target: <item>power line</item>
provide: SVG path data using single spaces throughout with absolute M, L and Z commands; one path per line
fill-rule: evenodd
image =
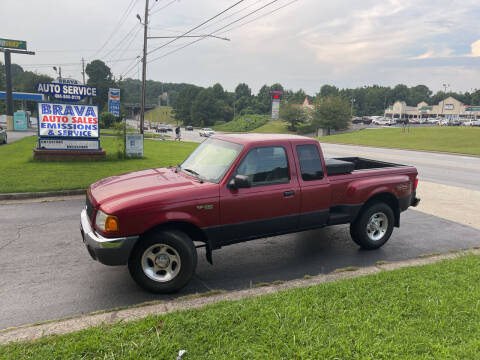
M 246 0 L 240 0 L 226 9 L 217 14 L 205 21 L 191 29 L 185 32 L 174 39 L 154 49 L 147 53 L 147 55 L 148 55 L 153 52 L 165 47 L 176 41 L 184 36 L 189 34 L 214 19 L 220 16 L 225 13 L 232 8 Z M 137 64 L 133 64 L 126 72 L 122 73 L 122 77 L 127 75 L 134 69 Z
M 245 22 L 239 25 L 232 28 L 226 30 L 222 33 L 224 34 L 231 31 L 235 30 L 243 26 L 251 23 L 262 18 L 263 17 L 270 15 L 300 0 L 293 0 L 271 11 L 265 13 L 255 18 Z
M 226 9 L 217 14 L 205 21 L 191 29 L 184 33 L 178 37 L 148 52 L 147 55 L 148 55 L 176 41 L 183 36 L 188 34 L 201 27 L 207 23 L 227 12 L 229 10 L 246 0 L 240 0 Z
M 242 12 L 252 7 L 257 4 L 262 2 L 266 0 L 258 0 L 230 14 L 217 20 L 206 26 L 203 30 L 210 28 L 216 24 L 220 23 Z
M 107 57 L 114 52 L 118 50 L 118 49 L 122 44 L 129 36 L 133 34 L 134 30 L 137 28 L 137 31 L 134 36 L 135 36 L 142 27 L 138 27 L 138 26 L 142 24 L 136 23 L 134 25 L 126 35 L 102 57 L 106 58 Z
M 171 1 L 162 7 L 151 13 L 150 16 L 154 15 L 155 14 L 168 7 L 175 2 L 179 0 L 171 0 Z M 155 3 L 151 8 L 150 10 L 154 8 L 155 7 Z
M 120 27 L 125 21 L 132 10 L 133 10 L 135 3 L 138 0 L 131 0 L 131 1 L 124 13 L 115 27 L 107 39 L 104 43 L 100 48 L 100 49 L 96 51 L 92 57 L 96 57 L 98 54 L 102 52 L 105 47 L 116 33 L 117 31 Z
M 234 24 L 259 11 L 260 11 L 274 3 L 280 1 L 278 0 L 273 0 L 259 8 L 237 19 L 226 25 L 225 25 L 218 29 L 210 33 L 199 39 L 186 44 L 178 49 L 165 53 L 165 54 L 151 60 L 149 61 L 152 62 L 161 59 L 178 51 L 187 47 L 203 40 L 209 36 L 214 34 L 228 27 L 229 26 Z

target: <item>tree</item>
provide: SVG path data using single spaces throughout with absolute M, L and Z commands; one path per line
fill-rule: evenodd
M 322 86 L 318 95 L 323 98 L 326 97 L 331 96 L 335 96 L 339 95 L 339 90 L 337 87 L 330 85 L 326 84 Z
M 221 84 L 217 83 L 212 87 L 214 97 L 218 99 L 224 99 L 225 97 L 225 92 Z
M 111 128 L 113 125 L 115 121 L 115 116 L 109 112 L 102 112 L 100 115 L 100 124 L 101 128 Z
M 236 99 L 238 99 L 242 97 L 247 97 L 247 98 L 251 97 L 251 90 L 248 85 L 244 83 L 239 83 L 235 89 Z
M 99 105 L 99 109 L 103 109 L 107 103 L 108 93 L 108 89 L 111 87 L 116 87 L 114 82 L 112 79 L 112 74 L 109 67 L 101 60 L 94 60 L 86 65 L 85 71 L 88 77 L 87 85 L 93 87 L 97 87 L 97 96 L 95 101 Z
M 178 97 L 173 106 L 173 113 L 175 118 L 177 122 L 183 122 L 184 125 L 193 125 L 191 115 L 192 104 L 201 89 L 201 88 L 192 85 L 187 87 L 180 91 Z
M 305 111 L 301 107 L 293 105 L 289 103 L 282 103 L 280 107 L 280 111 L 279 115 L 280 119 L 289 123 L 288 130 L 292 131 L 296 131 L 298 125 L 305 122 L 307 118 Z
M 192 104 L 191 109 L 191 124 L 195 126 L 199 126 L 203 127 L 207 126 L 211 126 L 215 124 L 215 122 L 219 120 L 219 110 L 216 106 L 216 100 L 213 94 L 212 88 L 207 89 L 202 89 L 198 94 Z
M 338 96 L 331 96 L 320 99 L 315 106 L 312 122 L 315 128 L 327 129 L 329 136 L 331 129 L 339 130 L 344 129 L 348 126 L 348 122 L 350 118 L 350 107 L 347 101 Z

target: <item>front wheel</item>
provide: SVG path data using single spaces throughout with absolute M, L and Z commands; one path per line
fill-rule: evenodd
M 128 265 L 131 276 L 140 286 L 149 291 L 155 293 L 169 293 L 177 291 L 186 285 L 186 284 L 194 274 L 197 263 L 197 255 L 195 247 L 192 240 L 183 232 L 176 230 L 166 230 L 153 233 L 147 237 L 135 247 L 130 257 Z
M 359 216 L 350 226 L 350 233 L 354 242 L 364 249 L 377 249 L 384 245 L 390 237 L 392 233 L 394 225 L 394 213 L 390 206 L 382 202 L 372 204 L 362 211 Z

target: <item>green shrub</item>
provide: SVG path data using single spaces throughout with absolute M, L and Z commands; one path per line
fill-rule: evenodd
M 114 125 L 115 121 L 115 116 L 112 114 L 108 112 L 102 112 L 100 115 L 100 127 L 104 129 L 109 128 L 110 128 Z
M 227 123 L 223 124 L 217 124 L 212 128 L 217 131 L 234 132 L 246 132 L 251 131 L 264 125 L 268 122 L 269 118 L 267 115 L 262 115 L 251 114 L 247 115 L 243 115 Z

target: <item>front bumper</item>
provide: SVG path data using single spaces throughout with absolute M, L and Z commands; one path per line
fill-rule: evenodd
M 131 251 L 139 237 L 140 236 L 132 236 L 116 238 L 106 238 L 95 232 L 90 223 L 86 210 L 85 208 L 81 213 L 80 229 L 83 241 L 87 247 L 88 251 L 92 258 L 106 265 L 123 265 L 127 264 Z

